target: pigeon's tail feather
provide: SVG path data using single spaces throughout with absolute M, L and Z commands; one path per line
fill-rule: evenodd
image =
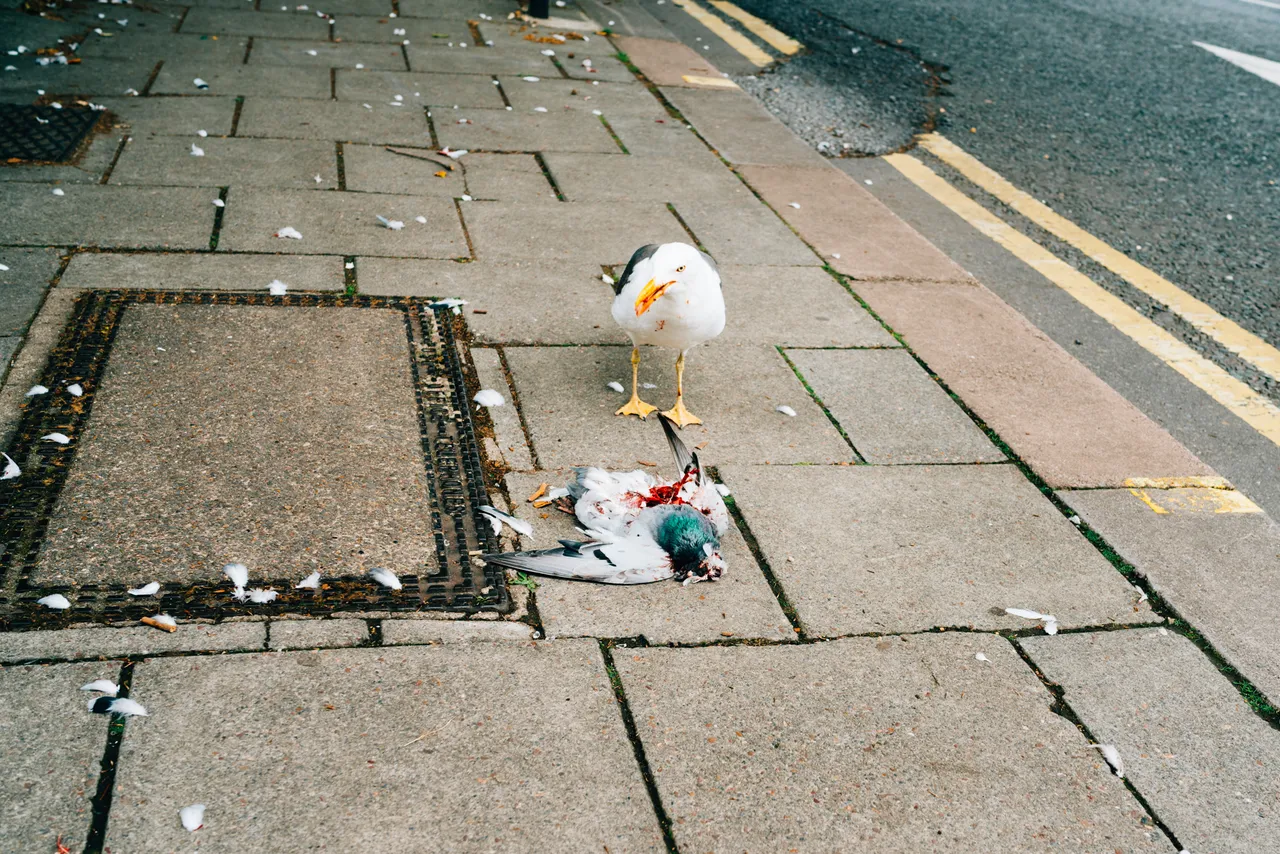
M 610 543 L 595 541 L 581 542 L 562 539 L 561 547 L 523 552 L 484 555 L 484 560 L 495 565 L 537 575 L 608 584 L 638 584 L 655 582 L 671 578 L 674 573 L 667 553 L 650 538 L 631 537 L 624 540 Z
M 677 435 L 675 425 L 665 414 L 658 413 L 658 417 L 668 443 L 674 457 L 678 471 L 685 474 L 691 465 L 696 465 L 696 457 Z

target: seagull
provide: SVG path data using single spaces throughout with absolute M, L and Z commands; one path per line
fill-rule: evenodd
M 574 480 L 566 485 L 585 540 L 562 539 L 558 548 L 483 556 L 491 564 L 538 575 L 622 585 L 650 583 L 673 578 L 686 585 L 719 579 L 725 570 L 720 539 L 729 527 L 729 514 L 720 493 L 703 468 L 695 452 L 690 452 L 676 435 L 674 422 L 662 413 L 658 417 L 682 475 L 674 481 L 662 481 L 643 471 L 616 473 L 593 467 L 574 468 Z
M 657 408 L 639 399 L 638 391 L 639 345 L 651 345 L 679 350 L 679 355 L 675 363 L 677 394 L 674 406 L 664 414 L 680 427 L 703 423 L 684 406 L 682 381 L 686 353 L 695 346 L 717 337 L 725 327 L 725 308 L 718 269 L 710 257 L 693 246 L 678 242 L 659 245 L 651 244 L 642 247 L 633 254 L 615 288 L 611 315 L 632 340 L 632 397 L 614 414 L 646 417 Z

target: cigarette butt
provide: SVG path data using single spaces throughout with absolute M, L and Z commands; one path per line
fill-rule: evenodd
M 695 446 L 695 450 L 701 450 L 705 448 L 709 444 L 709 440 L 707 440 L 702 442 Z
M 144 624 L 170 632 L 176 632 L 177 628 L 176 626 L 170 626 L 158 621 L 151 617 L 143 617 L 140 621 Z
M 637 460 L 637 463 L 643 466 L 657 466 L 658 464 L 657 462 L 644 460 Z
M 539 486 L 535 492 L 528 497 L 528 502 L 535 502 L 548 491 L 548 483 L 544 482 L 539 485 Z
M 540 508 L 545 507 L 553 503 L 552 501 L 544 499 L 545 500 L 536 501 L 532 503 L 535 508 Z

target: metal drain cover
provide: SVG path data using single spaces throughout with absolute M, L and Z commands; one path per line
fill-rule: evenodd
M 476 509 L 488 501 L 466 387 L 461 318 L 414 299 L 99 291 L 83 295 L 42 382 L 51 392 L 30 398 L 13 454 L 24 474 L 0 485 L 0 518 L 8 546 L 0 563 L 0 628 L 86 621 L 127 621 L 161 611 L 180 618 L 398 610 L 503 610 L 509 602 L 500 571 L 472 566 L 470 552 L 494 548 L 491 530 Z M 273 588 L 280 596 L 267 605 L 235 602 L 220 568 L 231 561 L 248 565 L 252 587 Z M 405 589 L 391 592 L 364 575 L 373 567 L 391 568 Z M 48 611 L 35 601 L 57 591 L 74 603 L 68 611 Z M 155 580 L 162 595 L 136 599 L 125 592 Z M 295 584 L 315 570 L 322 573 L 321 590 L 296 590 Z M 66 444 L 43 438 L 53 433 L 71 438 Z
M 13 160 L 41 162 L 65 162 L 74 158 L 81 144 L 102 116 L 100 111 L 62 107 L 0 104 L 0 163 Z

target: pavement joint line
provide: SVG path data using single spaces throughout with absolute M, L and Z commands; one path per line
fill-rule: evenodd
M 359 293 L 358 278 L 358 256 L 343 256 L 343 265 L 344 292 L 349 296 Z
M 235 103 L 229 135 L 229 138 L 236 138 L 245 98 L 242 94 L 235 97 Z
M 667 202 L 665 206 L 689 237 L 693 244 L 701 251 L 709 255 L 705 247 L 683 217 L 681 215 L 673 203 Z
M 561 189 L 543 155 L 540 151 L 533 154 L 533 155 L 544 177 L 552 189 L 558 201 L 563 202 L 568 201 Z
M 476 254 L 473 242 L 463 214 L 461 200 L 457 198 L 452 199 L 468 249 L 469 260 L 472 261 L 478 260 Z
M 248 36 L 246 42 L 246 47 L 241 65 L 248 65 L 249 60 L 253 45 L 254 36 Z
M 113 795 L 120 750 L 127 724 L 127 716 L 111 714 L 109 718 L 108 733 L 101 761 L 96 790 L 90 801 L 92 819 L 83 850 L 83 854 L 99 854 L 103 851 Z M 121 666 L 118 679 L 119 689 L 116 697 L 129 698 L 135 666 L 134 661 L 126 661 Z
M 1159 274 L 1093 235 L 1022 190 L 947 138 L 934 132 L 918 137 L 920 146 L 982 189 L 1037 225 L 1075 248 L 1122 279 L 1261 372 L 1275 379 L 1280 379 L 1280 350 L 1215 310 Z
M 601 639 L 599 649 L 624 727 L 653 808 L 668 854 L 680 854 L 674 834 L 672 821 L 665 808 L 632 713 L 623 684 L 612 655 L 612 644 Z
M 597 117 L 615 143 L 619 148 L 624 156 L 630 154 L 628 149 L 612 127 L 605 116 L 602 114 Z
M 410 64 L 407 52 L 407 46 L 402 43 L 400 47 L 401 56 L 404 63 L 406 72 L 411 72 Z
M 98 182 L 99 185 L 106 185 L 126 147 L 131 138 L 128 134 L 124 134 L 117 145 L 116 150 L 110 162 Z
M 505 90 L 501 83 L 501 81 L 497 75 L 492 75 L 492 79 L 499 95 L 502 100 L 504 107 L 513 107 Z
M 431 148 L 438 151 L 441 147 L 432 113 L 432 109 L 431 105 L 423 105 L 422 109 L 428 128 L 428 133 L 431 144 Z
M 674 5 L 684 11 L 755 66 L 763 68 L 773 64 L 773 58 L 753 42 L 730 25 L 701 6 L 693 0 L 670 0 Z
M 1015 639 L 1009 639 L 1010 644 L 1018 656 L 1031 670 L 1052 698 L 1049 709 L 1072 724 L 1091 745 L 1096 745 L 1101 743 L 1068 702 L 1063 688 L 1046 677 L 1030 655 Z M 1176 850 L 1181 852 L 1186 850 L 1172 830 L 1159 816 L 1151 805 L 1127 776 L 1119 778 L 1121 782 L 1143 809 L 1154 824 L 1167 838 Z
M 263 621 L 263 641 L 260 650 L 263 651 L 270 651 L 271 623 L 270 619 Z
M 1083 273 L 1068 264 L 955 188 L 917 158 L 903 154 L 892 154 L 883 158 L 910 181 L 987 237 L 991 239 L 1161 361 L 1269 441 L 1280 447 L 1280 407 L 1149 319 Z
M 743 27 L 779 52 L 787 56 L 793 55 L 805 48 L 801 43 L 775 28 L 763 20 L 727 0 L 709 0 L 710 5 L 722 13 L 737 20 Z
M 164 60 L 161 60 L 156 63 L 143 86 L 140 94 L 141 98 L 147 96 L 159 74 L 161 69 L 164 64 Z
M 867 465 L 867 460 L 858 449 L 852 439 L 810 384 L 796 364 L 790 359 L 782 345 L 775 345 L 776 350 L 786 363 L 802 386 L 842 437 L 854 453 L 857 464 Z
M 360 646 L 373 647 L 383 647 L 385 638 L 383 628 L 383 620 L 379 618 L 373 618 L 365 620 L 367 635 L 365 642 Z M 271 621 L 268 621 L 268 629 L 270 626 Z
M 209 241 L 208 252 L 216 251 L 220 238 L 220 232 L 223 221 L 225 210 L 225 205 L 229 192 L 230 187 L 224 186 L 219 188 L 218 197 L 224 204 L 215 207 L 213 224 Z
M 513 407 L 515 408 L 534 470 L 539 471 L 543 469 L 522 405 L 511 368 L 503 345 L 494 347 L 498 355 L 500 364 L 508 389 Z
M 337 101 L 336 90 L 336 77 L 337 69 L 331 67 L 329 70 L 330 96 L 330 100 Z
M 335 147 L 336 168 L 338 191 L 347 191 L 344 156 L 344 142 L 338 141 L 334 143 Z

